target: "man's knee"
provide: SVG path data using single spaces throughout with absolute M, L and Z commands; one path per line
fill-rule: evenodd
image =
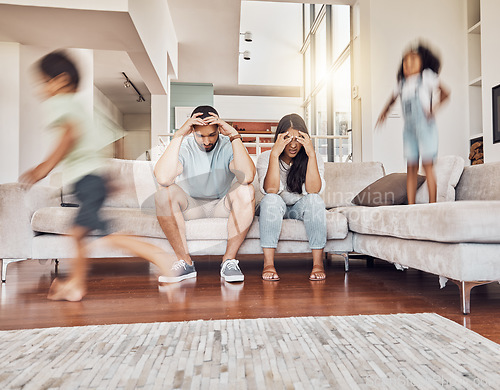
M 155 194 L 155 203 L 158 216 L 162 216 L 171 215 L 170 211 L 175 211 L 179 207 L 181 207 L 185 203 L 187 198 L 185 192 L 178 185 L 174 184 L 166 187 L 161 186 Z
M 230 203 L 247 204 L 253 204 L 255 197 L 255 191 L 253 185 L 239 185 L 228 194 L 230 199 Z

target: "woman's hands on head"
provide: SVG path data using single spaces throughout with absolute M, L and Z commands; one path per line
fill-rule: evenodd
M 296 141 L 301 144 L 304 149 L 306 153 L 309 157 L 315 155 L 315 152 L 313 143 L 311 138 L 309 134 L 304 132 L 300 132 L 300 136 L 296 137 Z
M 278 135 L 276 140 L 271 150 L 271 156 L 278 158 L 282 153 L 287 145 L 291 142 L 293 138 L 291 137 L 286 137 L 289 135 L 289 131 L 284 132 Z

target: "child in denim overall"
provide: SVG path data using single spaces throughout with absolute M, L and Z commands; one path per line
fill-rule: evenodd
M 390 109 L 399 95 L 401 100 L 404 123 L 403 141 L 404 145 L 404 155 L 407 161 L 407 190 L 408 204 L 415 204 L 417 185 L 417 175 L 420 157 L 425 171 L 428 186 L 430 203 L 436 202 L 437 188 L 433 167 L 433 163 L 437 155 L 438 147 L 438 133 L 434 117 L 437 110 L 449 96 L 449 92 L 443 87 L 438 78 L 440 67 L 440 61 L 431 51 L 420 44 L 417 48 L 411 49 L 405 53 L 398 75 L 398 86 L 377 121 L 377 126 L 381 125 L 385 120 Z M 433 95 L 437 95 L 438 101 L 433 104 Z

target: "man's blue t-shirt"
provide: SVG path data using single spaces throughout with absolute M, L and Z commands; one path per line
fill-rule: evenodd
M 213 199 L 218 199 L 224 197 L 228 192 L 235 176 L 229 169 L 229 165 L 233 158 L 233 149 L 228 137 L 220 135 L 214 148 L 209 152 L 200 149 L 193 136 L 189 136 L 184 139 L 181 145 L 179 153 L 179 160 L 183 167 L 183 172 L 177 177 L 176 182 L 188 195 L 194 198 Z

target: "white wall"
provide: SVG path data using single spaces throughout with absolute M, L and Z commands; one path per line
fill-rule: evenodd
M 251 60 L 247 61 L 240 54 L 239 61 L 238 83 L 245 85 L 301 86 L 302 86 L 302 71 L 303 61 L 300 52 L 302 40 L 302 5 L 298 4 L 252 1 L 242 1 L 241 10 L 240 28 L 241 32 L 250 31 L 253 35 L 253 42 L 245 42 L 243 36 L 240 36 L 240 53 L 248 49 L 251 53 Z
M 124 116 L 124 128 L 126 131 L 124 141 L 124 158 L 134 160 L 138 159 L 145 160 L 145 152 L 151 150 L 151 116 L 148 114 L 128 114 Z
M 151 149 L 152 147 L 151 158 L 154 162 L 159 159 L 164 149 L 161 145 L 159 139 L 159 135 L 170 133 L 170 93 L 166 95 L 151 95 Z
M 20 173 L 19 168 L 19 122 L 20 118 L 19 113 L 20 87 L 20 45 L 16 43 L 4 43 L 0 42 L 0 116 L 0 184 L 10 182 L 16 181 Z
M 465 0 L 418 0 L 359 0 L 360 12 L 360 42 L 361 68 L 358 80 L 362 109 L 362 154 L 365 161 L 373 160 L 383 162 L 387 172 L 404 171 L 406 167 L 402 150 L 402 132 L 403 124 L 399 102 L 395 111 L 399 117 L 389 118 L 379 132 L 373 132 L 376 120 L 387 101 L 396 83 L 396 76 L 403 52 L 409 43 L 417 39 L 423 39 L 439 49 L 442 62 L 441 80 L 451 91 L 451 99 L 437 116 L 437 122 L 439 133 L 439 155 L 459 155 L 466 159 L 468 152 L 467 104 L 466 41 Z
M 173 71 L 177 72 L 177 39 L 167 1 L 161 0 L 129 0 L 129 13 L 136 28 L 152 64 L 163 87 L 163 91 L 154 91 L 148 84 L 148 87 L 152 93 L 165 93 L 168 89 L 168 60 L 170 60 Z M 130 58 L 134 59 L 133 54 Z
M 20 69 L 20 125 L 19 129 L 20 133 L 19 165 L 21 173 L 40 163 L 49 152 L 50 141 L 47 136 L 44 136 L 44 124 L 43 113 L 41 109 L 41 104 L 43 97 L 40 84 L 33 64 L 43 56 L 49 53 L 49 49 L 31 46 L 21 45 Z
M 107 118 L 118 126 L 123 128 L 124 117 L 122 113 L 110 99 L 101 92 L 95 85 L 93 90 L 94 96 L 94 110 L 98 111 Z
M 481 28 L 482 84 L 483 124 L 483 134 L 485 162 L 489 162 L 500 161 L 500 143 L 493 144 L 492 127 L 492 88 L 500 84 L 500 1 L 496 0 L 481 0 Z
M 301 108 L 302 98 L 276 97 L 240 96 L 214 95 L 214 106 L 217 110 L 222 118 L 226 120 L 233 121 L 239 120 L 240 121 L 252 120 L 259 121 L 279 121 L 285 115 L 292 113 L 297 113 L 302 116 L 303 109 Z

